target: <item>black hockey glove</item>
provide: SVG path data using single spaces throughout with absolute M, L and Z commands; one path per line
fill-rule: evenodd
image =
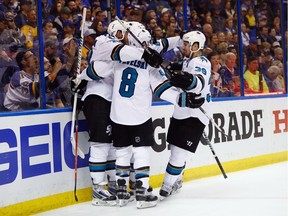
M 89 81 L 78 79 L 80 78 L 74 77 L 73 78 L 71 81 L 71 88 L 72 92 L 76 93 L 76 92 L 78 93 L 82 91 L 84 91 L 84 90 L 87 85 L 87 82 Z
M 150 66 L 157 68 L 160 66 L 163 61 L 163 59 L 161 55 L 155 50 L 152 49 L 148 47 L 149 48 L 145 49 L 142 57 Z
M 179 71 L 172 71 L 170 80 L 172 85 L 176 87 L 178 87 L 182 89 L 189 90 L 193 88 L 195 84 L 194 82 L 196 82 L 196 77 L 194 75 L 187 72 Z
M 179 97 L 178 101 L 178 105 L 181 107 L 196 108 L 197 108 L 201 107 L 204 102 L 205 102 L 205 98 L 199 96 L 201 95 L 199 94 L 192 93 L 182 92 Z
M 176 63 L 170 62 L 164 59 L 163 58 L 163 63 L 162 61 L 161 66 L 165 73 L 168 79 L 172 79 L 170 78 L 176 73 L 180 73 L 181 69 L 182 71 L 182 67 L 183 63 L 182 62 Z

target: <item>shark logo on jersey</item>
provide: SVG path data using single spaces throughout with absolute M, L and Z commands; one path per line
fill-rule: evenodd
M 112 134 L 112 126 L 110 125 L 108 125 L 106 129 L 106 134 L 107 132 L 108 136 L 111 136 Z
M 187 144 L 189 147 L 194 143 L 192 141 L 187 140 Z
M 135 137 L 135 141 L 136 143 L 140 143 L 141 140 L 140 137 Z

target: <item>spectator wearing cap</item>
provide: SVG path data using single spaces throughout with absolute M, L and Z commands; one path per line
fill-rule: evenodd
M 273 42 L 273 43 L 271 47 L 272 54 L 274 57 L 274 50 L 279 47 L 281 47 L 280 43 L 277 41 Z
M 22 26 L 26 24 L 27 16 L 28 13 L 32 7 L 32 1 L 30 0 L 20 0 L 20 10 L 16 16 L 14 20 L 15 20 L 15 23 L 18 28 L 21 29 Z
M 36 11 L 35 9 L 31 9 L 27 14 L 27 20 L 26 24 L 22 26 L 21 31 L 25 36 L 26 38 L 25 44 L 26 48 L 33 48 L 35 40 L 38 40 L 37 35 L 38 34 L 37 29 L 37 18 Z
M 247 69 L 244 74 L 244 78 L 247 85 L 245 85 L 245 93 L 249 93 L 253 94 L 258 93 L 269 93 L 269 89 L 266 82 L 262 72 L 262 70 L 260 74 L 259 69 L 259 64 L 258 60 L 256 56 L 249 56 L 247 62 Z
M 63 34 L 64 21 L 71 20 L 72 22 L 72 18 L 71 11 L 68 7 L 63 7 L 60 12 L 60 15 L 56 17 L 53 23 L 53 25 L 57 30 L 60 36 L 61 35 Z
M 93 29 L 87 29 L 84 33 L 84 41 L 82 49 L 82 56 L 83 58 L 87 58 L 88 60 L 88 54 L 90 51 L 95 42 L 95 39 L 97 35 L 96 31 Z

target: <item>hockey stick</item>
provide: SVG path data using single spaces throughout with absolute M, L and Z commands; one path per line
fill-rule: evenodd
M 76 191 L 77 191 L 77 177 L 78 157 L 78 153 L 81 158 L 85 158 L 85 154 L 79 149 L 78 144 L 78 119 L 77 102 L 78 94 L 77 91 L 74 95 L 73 107 L 72 118 L 71 133 L 70 140 L 72 144 L 72 149 L 75 157 L 74 158 L 74 198 L 78 203 L 78 199 Z M 83 12 L 81 30 L 81 36 L 78 50 L 77 67 L 77 74 L 80 74 L 80 70 L 82 54 L 83 39 L 84 33 L 84 27 L 86 19 L 86 13 L 87 9 L 85 8 L 84 7 Z M 75 139 L 74 136 L 74 129 L 75 131 Z M 75 122 L 75 118 L 76 120 L 76 125 Z
M 207 145 L 209 146 L 212 153 L 218 165 L 218 166 L 220 169 L 225 179 L 228 178 L 220 161 L 217 156 L 209 139 L 205 132 L 204 130 L 202 136 L 200 140 L 203 144 L 203 145 Z
M 143 45 L 139 39 L 133 34 L 129 28 L 124 25 L 118 17 L 118 16 L 115 17 L 117 20 L 128 32 L 142 47 L 145 50 L 150 54 L 151 54 L 149 50 L 144 46 Z M 210 116 L 206 113 L 202 107 L 199 107 L 200 111 L 207 117 L 216 128 L 228 138 L 229 136 L 225 134 L 225 133 L 224 129 L 221 129 Z M 171 78 L 171 74 L 167 70 L 163 69 L 171 62 L 163 61 L 165 62 L 161 63 L 165 65 L 160 65 L 160 66 L 163 70 L 168 80 L 169 79 Z M 183 88 L 182 90 L 185 92 L 185 91 Z

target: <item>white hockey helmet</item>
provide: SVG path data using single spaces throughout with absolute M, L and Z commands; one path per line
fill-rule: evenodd
M 120 31 L 121 31 L 121 32 L 123 36 L 123 38 L 119 38 L 119 40 L 122 40 L 123 39 L 126 32 L 126 29 L 120 24 L 118 20 L 115 20 L 111 22 L 108 26 L 107 30 L 108 34 L 114 37 L 116 37 L 117 32 Z M 124 25 L 128 27 L 128 26 L 127 22 L 126 22 L 122 20 L 121 21 Z
M 145 27 L 142 23 L 135 21 L 131 21 L 127 22 L 128 24 L 128 26 L 130 30 L 133 29 L 145 29 Z
M 130 29 L 130 30 L 136 37 L 142 43 L 140 44 L 129 32 L 128 37 L 128 41 L 129 45 L 136 47 L 141 48 L 145 41 L 147 48 L 151 43 L 151 34 L 145 29 L 141 29 L 137 28 L 139 29 Z
M 190 32 L 189 32 L 183 35 L 183 41 L 185 41 L 189 42 L 190 49 L 191 49 L 194 43 L 198 43 L 199 45 L 199 49 L 197 51 L 201 49 L 204 49 L 205 44 L 206 40 L 206 38 L 204 34 L 202 32 L 198 31 L 192 31 Z

